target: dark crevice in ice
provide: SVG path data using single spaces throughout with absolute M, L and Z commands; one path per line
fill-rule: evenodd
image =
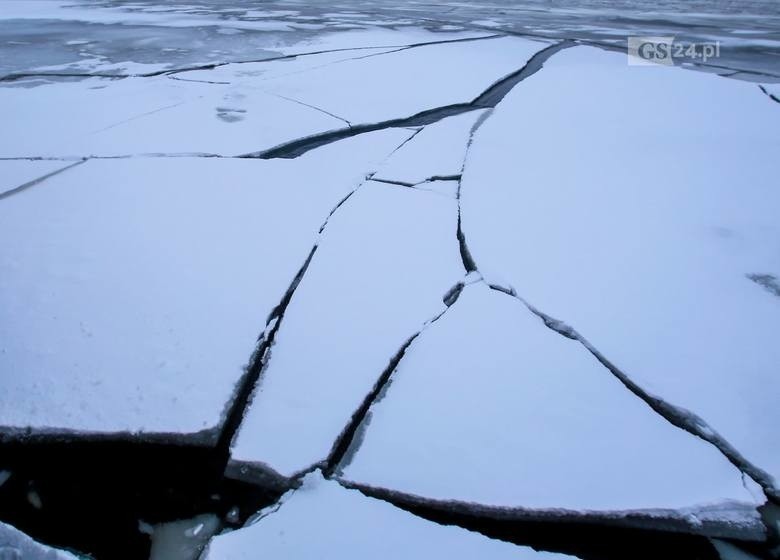
M 780 492 L 774 486 L 774 478 L 765 471 L 754 465 L 704 420 L 693 412 L 675 405 L 647 392 L 614 364 L 571 326 L 539 310 L 517 294 L 513 287 L 506 287 L 489 283 L 490 288 L 520 301 L 549 328 L 565 337 L 579 342 L 631 392 L 673 425 L 712 444 L 738 469 L 747 475 L 760 485 L 769 499 L 780 501 Z M 469 272 L 479 270 L 468 248 L 464 232 L 461 226 L 461 182 L 459 182 L 457 194 L 458 202 L 458 237 L 465 266 Z M 476 131 L 491 114 L 487 112 L 472 128 L 469 143 L 470 148 Z M 772 275 L 759 275 L 761 285 L 765 287 L 766 277 Z M 463 172 L 467 167 L 464 159 Z M 758 281 L 749 275 L 750 280 Z
M 449 175 L 435 175 L 431 176 L 420 182 L 414 185 L 420 185 L 426 183 L 440 181 L 460 181 L 462 176 L 461 174 L 453 174 Z
M 467 273 L 476 272 L 478 269 L 474 259 L 468 247 L 462 227 L 462 223 L 460 207 L 458 208 L 457 231 L 457 237 L 459 244 L 459 250 L 463 265 Z
M 8 198 L 41 183 L 47 179 L 84 163 L 88 159 L 82 159 L 72 164 L 27 182 L 4 192 L 0 193 L 0 200 Z
M 278 56 L 261 59 L 255 59 L 231 61 L 223 61 L 172 69 L 168 69 L 145 73 L 122 74 L 71 72 L 21 72 L 8 74 L 0 77 L 0 82 L 11 82 L 24 79 L 39 78 L 106 78 L 110 79 L 143 78 L 162 76 L 172 76 L 176 74 L 193 71 L 210 70 L 232 64 L 245 64 L 270 62 L 295 59 L 299 57 L 303 57 L 330 53 L 382 49 L 393 49 L 404 50 L 434 45 L 485 40 L 501 37 L 501 33 L 484 36 L 423 42 L 401 45 L 370 46 L 362 47 L 350 47 L 334 49 L 326 49 Z M 373 54 L 390 54 L 389 52 Z
M 458 180 L 456 193 L 457 205 L 457 230 L 456 235 L 459 245 L 459 250 L 463 266 L 467 273 L 478 272 L 478 268 L 474 259 L 468 247 L 464 232 L 462 226 L 461 189 L 462 183 L 460 178 Z M 471 138 L 477 125 L 472 131 L 469 140 L 470 147 Z M 465 169 L 465 158 L 463 165 Z
M 86 434 L 82 433 L 60 434 L 29 431 L 0 431 L 0 470 L 12 473 L 0 486 L 0 519 L 20 529 L 40 542 L 89 554 L 98 560 L 128 559 L 145 560 L 149 557 L 151 541 L 148 531 L 150 525 L 192 518 L 205 513 L 216 514 L 225 528 L 239 528 L 258 510 L 278 502 L 283 493 L 297 486 L 307 470 L 292 478 L 283 477 L 269 468 L 259 476 L 255 467 L 252 478 L 233 476 L 228 460 L 230 447 L 270 353 L 273 342 L 286 310 L 318 247 L 316 242 L 284 295 L 269 316 L 245 374 L 235 389 L 233 400 L 227 406 L 220 429 L 210 429 L 197 434 L 150 434 L 138 433 Z M 320 234 L 337 211 L 364 182 L 332 208 L 319 230 Z
M 390 360 L 386 368 L 380 375 L 371 390 L 365 397 L 362 403 L 352 415 L 347 425 L 337 438 L 323 466 L 323 473 L 325 477 L 331 477 L 340 466 L 353 443 L 356 435 L 367 415 L 372 405 L 387 384 L 411 343 L 420 335 L 419 331 L 404 342 L 396 353 Z
M 337 474 L 348 464 L 362 440 L 362 432 L 370 418 L 370 408 L 382 398 L 391 381 L 392 376 L 412 343 L 431 325 L 438 321 L 458 299 L 464 287 L 464 282 L 459 282 L 446 292 L 443 298 L 446 308 L 423 324 L 422 328 L 407 339 L 389 361 L 387 366 L 380 375 L 371 390 L 364 398 L 361 404 L 352 415 L 348 423 L 336 439 L 327 458 L 322 465 L 323 476 L 330 478 Z
M 546 60 L 562 49 L 574 46 L 572 42 L 564 41 L 543 49 L 531 57 L 523 68 L 504 77 L 488 87 L 484 92 L 469 102 L 459 103 L 428 109 L 411 116 L 391 119 L 375 123 L 356 124 L 349 128 L 329 131 L 290 141 L 266 150 L 245 154 L 238 157 L 267 159 L 282 158 L 295 158 L 315 148 L 346 138 L 369 132 L 391 128 L 423 126 L 437 122 L 445 118 L 476 110 L 494 107 L 518 83 L 541 69 Z
M 606 357 L 576 330 L 564 322 L 556 319 L 539 310 L 517 294 L 511 295 L 520 301 L 533 313 L 542 320 L 547 327 L 568 338 L 579 342 L 631 392 L 669 422 L 675 426 L 714 445 L 733 465 L 760 485 L 768 497 L 776 500 L 780 499 L 780 494 L 774 487 L 774 481 L 771 475 L 754 465 L 702 418 L 693 412 L 668 402 L 646 391 Z M 508 293 L 504 289 L 499 292 Z
M 780 281 L 776 276 L 769 274 L 747 274 L 746 277 L 760 286 L 770 293 L 780 298 Z
M 759 85 L 760 90 L 771 99 L 776 102 L 780 104 L 780 98 L 769 92 L 763 85 Z
M 40 73 L 30 72 L 24 73 L 14 73 L 3 76 L 0 76 L 0 83 L 5 82 L 11 82 L 24 79 L 45 78 L 96 78 L 113 79 L 117 80 L 131 77 L 130 75 L 116 74 L 87 73 L 69 72 L 44 72 Z
M 93 439 L 80 436 L 45 437 L 0 442 L 0 469 L 12 473 L 0 488 L 0 520 L 8 523 L 46 544 L 76 550 L 99 560 L 129 559 L 147 560 L 152 542 L 141 524 L 155 524 L 191 518 L 204 513 L 215 513 L 227 527 L 238 528 L 253 513 L 278 499 L 279 494 L 264 488 L 225 478 L 212 446 L 124 439 Z
M 699 515 L 671 510 L 620 512 L 616 514 L 555 510 L 538 511 L 519 508 L 495 507 L 466 502 L 427 499 L 418 496 L 343 480 L 337 480 L 343 487 L 359 491 L 369 497 L 382 500 L 422 518 L 443 525 L 456 526 L 483 534 L 488 537 L 544 551 L 568 554 L 587 560 L 656 560 L 669 558 L 691 560 L 721 560 L 707 536 L 728 539 L 742 547 L 766 552 L 761 524 L 756 522 L 749 527 L 738 528 L 717 519 L 718 512 L 713 510 L 713 516 Z
M 465 282 L 462 281 L 457 283 L 451 288 L 447 291 L 443 297 L 443 303 L 449 308 L 457 301 L 466 285 Z
M 371 180 L 377 182 L 393 185 L 407 187 L 411 188 L 415 186 L 415 184 L 407 182 L 387 179 L 377 178 L 376 177 Z
M 226 476 L 281 491 L 294 487 L 306 474 L 316 468 L 325 467 L 326 459 L 291 477 L 287 477 L 275 471 L 271 466 L 259 463 L 249 463 L 237 461 L 230 461 L 230 447 L 246 411 L 251 403 L 251 397 L 261 381 L 263 372 L 270 359 L 270 350 L 283 319 L 286 310 L 297 288 L 304 276 L 319 245 L 318 239 L 281 301 L 268 317 L 266 327 L 252 361 L 252 365 L 239 390 L 239 397 L 232 402 L 230 418 L 222 435 L 219 446 L 224 456 Z M 373 178 L 373 172 L 366 175 L 363 181 L 336 204 L 322 223 L 318 231 L 320 235 L 325 231 L 330 220 L 341 207 L 364 185 Z M 387 156 L 389 157 L 413 138 L 420 131 L 414 131 Z
M 554 318 L 539 310 L 517 294 L 513 287 L 506 287 L 495 284 L 488 284 L 491 289 L 503 293 L 520 301 L 550 329 L 565 337 L 579 342 L 631 392 L 673 425 L 712 444 L 738 469 L 759 484 L 769 499 L 780 503 L 780 493 L 774 486 L 774 478 L 765 471 L 754 465 L 705 421 L 693 412 L 670 403 L 644 390 L 574 329 L 564 322 Z M 459 182 L 457 194 L 458 204 L 458 237 L 465 266 L 469 272 L 473 271 L 480 272 L 468 248 L 464 232 L 461 226 L 461 182 Z M 491 114 L 487 113 L 473 126 L 469 140 L 470 147 L 476 131 Z M 767 275 L 758 275 L 762 286 L 766 287 Z M 463 172 L 467 167 L 464 159 Z M 750 280 L 758 281 L 749 275 Z M 774 281 L 774 276 L 769 279 Z
M 223 465 L 228 463 L 231 444 L 243 419 L 244 414 L 251 401 L 251 397 L 266 365 L 270 356 L 270 350 L 284 317 L 285 312 L 317 249 L 315 244 L 297 273 L 280 301 L 267 318 L 265 330 L 260 336 L 257 348 L 250 361 L 250 365 L 244 377 L 238 386 L 234 396 L 230 402 L 221 434 L 217 444 L 217 452 Z

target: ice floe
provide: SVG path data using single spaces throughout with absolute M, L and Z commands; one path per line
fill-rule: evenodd
M 474 136 L 461 186 L 463 227 L 472 255 L 487 280 L 510 285 L 535 308 L 573 327 L 628 376 L 648 392 L 700 415 L 710 426 L 700 428 L 704 435 L 715 430 L 750 461 L 778 476 L 780 472 L 780 449 L 776 427 L 778 421 L 780 300 L 774 287 L 780 274 L 780 192 L 776 187 L 780 169 L 780 112 L 755 93 L 756 85 L 676 68 L 646 68 L 627 66 L 624 56 L 587 47 L 578 47 L 556 54 L 541 72 L 514 88 Z
M 629 391 L 579 344 L 552 331 L 517 299 L 478 283 L 466 287 L 457 302 L 411 344 L 393 376 L 383 397 L 370 409 L 360 433 L 345 461 L 344 479 L 434 500 L 507 508 L 517 508 L 517 517 L 593 515 L 608 518 L 632 517 L 667 517 L 694 532 L 701 529 L 695 506 L 703 506 L 701 518 L 710 517 L 716 536 L 761 535 L 761 524 L 754 508 L 762 499 L 747 492 L 740 473 L 711 445 L 669 424 Z
M 0 257 L 0 306 L 5 320 L 0 321 L 0 371 L 14 373 L 0 376 L 0 426 L 8 430 L 108 432 L 180 433 L 212 440 L 269 316 L 315 243 L 320 226 L 334 206 L 411 133 L 405 130 L 388 130 L 333 144 L 293 161 L 232 160 L 208 158 L 139 158 L 88 162 L 0 202 L 0 239 L 5 240 Z

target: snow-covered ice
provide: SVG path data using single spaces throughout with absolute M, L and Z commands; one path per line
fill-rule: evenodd
M 446 3 L 345 0 L 337 5 L 280 0 L 191 3 L 187 0 L 0 0 L 0 338 L 0 499 L 3 519 L 45 542 L 71 542 L 100 558 L 132 549 L 155 558 L 195 558 L 210 539 L 208 558 L 558 558 L 484 535 L 575 553 L 603 546 L 614 557 L 631 533 L 676 557 L 711 547 L 709 555 L 742 559 L 739 540 L 762 541 L 776 522 L 763 493 L 780 473 L 777 420 L 780 308 L 779 136 L 776 73 L 778 10 L 771 0 L 751 0 L 751 8 L 672 0 L 650 11 L 631 0 L 596 9 L 581 0 L 563 0 L 545 8 L 483 1 Z M 717 61 L 676 60 L 684 68 L 632 68 L 623 54 L 577 45 L 577 40 L 623 49 L 626 35 L 664 34 L 672 28 L 679 42 L 722 42 Z M 96 509 L 102 484 L 57 458 L 74 448 L 96 458 L 114 447 L 149 458 L 151 467 Z M 69 558 L 0 523 L 0 558 Z M 105 534 L 84 521 L 87 507 L 106 512 Z M 84 503 L 71 503 L 61 481 L 84 489 Z M 202 460 L 178 479 L 191 451 Z M 73 512 L 50 528 L 51 511 Z
M 497 80 L 523 67 L 527 59 L 546 44 L 512 37 L 417 47 L 387 54 L 383 50 L 327 53 L 285 61 L 230 65 L 168 76 L 132 77 L 123 79 L 93 78 L 80 81 L 47 83 L 33 88 L 0 88 L 0 120 L 15 133 L 0 138 L 0 157 L 115 156 L 119 155 L 200 153 L 234 155 L 259 151 L 302 137 L 346 127 L 347 122 L 360 123 L 407 117 L 422 111 L 454 103 L 468 103 Z M 460 73 L 460 67 L 475 67 L 469 74 Z
M 711 445 L 669 424 L 629 391 L 581 345 L 549 329 L 518 300 L 479 283 L 467 286 L 456 303 L 413 342 L 400 363 L 383 398 L 370 410 L 362 435 L 343 476 L 351 481 L 438 500 L 453 500 L 532 511 L 619 512 L 631 510 L 668 510 L 731 501 L 756 505 L 756 499 L 744 488 L 740 473 Z M 747 523 L 758 524 L 755 511 Z
M 417 184 L 436 176 L 451 176 L 460 174 L 471 130 L 477 120 L 485 114 L 486 110 L 478 110 L 447 118 L 426 127 L 393 155 L 389 159 L 376 173 L 375 178 Z
M 0 197 L 9 192 L 18 189 L 58 171 L 63 169 L 72 163 L 57 161 L 4 160 L 0 162 Z
M 470 250 L 487 281 L 513 285 L 519 295 L 539 310 L 572 326 L 620 369 L 650 393 L 697 413 L 749 460 L 777 476 L 780 472 L 779 420 L 780 300 L 773 286 L 780 274 L 780 190 L 776 189 L 780 168 L 780 111 L 756 93 L 756 85 L 676 68 L 639 68 L 626 65 L 625 56 L 584 46 L 557 53 L 541 71 L 514 89 L 474 135 L 461 184 L 462 224 Z
M 13 129 L 15 134 L 0 136 L 0 157 L 54 156 L 108 156 L 159 153 L 165 154 L 204 153 L 235 155 L 273 146 L 291 139 L 345 126 L 339 120 L 316 110 L 240 84 L 209 84 L 176 80 L 162 76 L 150 78 L 130 78 L 119 80 L 93 78 L 77 82 L 53 83 L 33 88 L 0 88 L 0 120 Z
M 336 143 L 291 161 L 230 160 L 207 158 L 145 158 L 90 161 L 0 202 L 0 310 L 0 371 L 15 373 L 0 376 L 0 426 L 7 430 L 172 433 L 197 433 L 216 428 L 271 313 L 316 241 L 319 228 L 332 208 L 412 133 L 407 130 L 387 130 Z
M 341 116 L 354 123 L 368 123 L 415 115 L 422 111 L 446 105 L 470 102 L 496 81 L 523 68 L 529 58 L 546 47 L 548 43 L 517 38 L 504 37 L 456 43 L 426 46 L 368 58 L 357 59 L 295 75 L 289 76 L 284 80 L 268 82 L 268 91 L 290 97 Z
M 442 297 L 463 275 L 456 236 L 457 210 L 455 201 L 427 192 L 369 181 L 339 208 L 324 230 L 322 240 L 286 311 L 267 365 L 232 449 L 233 461 L 262 464 L 287 477 L 327 458 L 335 442 L 395 354 L 411 336 L 445 308 Z
M 380 560 L 448 558 L 454 559 L 563 560 L 569 556 L 540 552 L 491 539 L 463 529 L 429 522 L 381 501 L 363 496 L 360 492 L 343 488 L 335 482 L 324 479 L 318 470 L 304 478 L 302 487 L 289 493 L 282 498 L 280 507 L 271 509 L 255 523 L 240 530 L 223 534 L 214 538 L 204 556 L 204 560 L 252 560 L 263 558 L 319 559 L 324 558 L 369 558 Z
M 12 560 L 20 559 L 27 560 L 78 560 L 78 557 L 68 552 L 49 547 L 37 542 L 26 534 L 7 524 L 0 522 L 0 558 Z

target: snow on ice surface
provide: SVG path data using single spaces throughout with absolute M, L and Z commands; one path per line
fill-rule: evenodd
M 485 537 L 479 534 L 459 528 L 429 522 L 381 501 L 364 496 L 357 491 L 343 488 L 335 482 L 326 480 L 317 471 L 306 476 L 302 487 L 283 496 L 281 507 L 243 529 L 215 537 L 204 555 L 204 560 L 255 560 L 261 558 L 281 558 L 314 559 L 326 558 L 421 559 L 442 558 L 463 559 L 562 560 L 570 556 L 540 552 Z
M 434 181 L 426 182 L 416 185 L 415 188 L 422 190 L 426 190 L 434 193 L 452 198 L 457 198 L 458 181 L 454 180 L 436 180 Z
M 775 101 L 780 102 L 780 84 L 764 84 L 761 86 L 765 93 L 774 99 Z
M 470 102 L 492 84 L 507 75 L 520 70 L 531 56 L 546 47 L 547 43 L 511 37 L 498 38 L 421 47 L 380 56 L 355 60 L 290 77 L 278 83 L 269 84 L 269 91 L 291 97 L 342 116 L 355 123 L 378 122 L 392 118 L 410 116 L 425 110 L 445 105 Z
M 479 283 L 467 286 L 456 303 L 413 342 L 403 358 L 383 399 L 373 406 L 359 447 L 343 475 L 347 480 L 431 498 L 533 510 L 612 511 L 684 507 L 734 500 L 752 504 L 753 499 L 743 486 L 740 474 L 713 446 L 669 424 L 629 391 L 579 344 L 549 329 L 518 300 Z
M 377 172 L 375 178 L 399 181 L 415 184 L 435 176 L 448 176 L 460 174 L 471 130 L 478 118 L 484 114 L 485 109 L 447 118 L 426 127 L 409 142 L 397 151 Z
M 68 552 L 52 548 L 37 542 L 24 533 L 7 524 L 0 522 L 0 558 L 13 560 L 17 559 L 30 560 L 78 560 L 78 557 Z
M 265 325 L 266 317 L 278 303 L 315 242 L 319 227 L 332 208 L 412 132 L 404 130 L 387 130 L 332 144 L 293 160 L 260 161 L 201 158 L 152 158 L 90 161 L 0 202 L 0 239 L 6 240 L 0 253 L 0 371 L 15 373 L 0 376 L 0 427 L 48 431 L 194 433 L 216 427 Z
M 674 68 L 642 68 L 627 66 L 625 56 L 578 46 L 553 56 L 541 71 L 513 90 L 474 136 L 461 187 L 463 227 L 472 255 L 488 281 L 507 282 L 534 307 L 572 326 L 636 382 L 650 392 L 697 413 L 750 460 L 777 476 L 780 471 L 778 424 L 780 299 L 772 287 L 780 276 L 780 190 L 776 189 L 780 168 L 780 112 L 755 92 L 756 85 Z
M 268 80 L 273 80 L 338 63 L 360 57 L 365 57 L 393 51 L 396 48 L 363 48 L 352 50 L 342 50 L 298 56 L 276 60 L 223 65 L 212 69 L 196 70 L 177 73 L 175 77 L 180 79 L 225 82 L 233 84 L 243 83 L 248 86 L 254 85 L 267 86 L 261 82 Z
M 423 191 L 371 182 L 362 186 L 330 219 L 319 247 L 287 309 L 268 363 L 233 447 L 233 461 L 264 464 L 287 477 L 326 458 L 335 441 L 400 347 L 428 321 L 444 309 L 443 296 L 463 275 L 456 236 L 457 207 L 455 201 Z
M 325 33 L 303 42 L 281 49 L 286 54 L 293 54 L 304 51 L 346 48 L 365 48 L 400 47 L 413 44 L 438 41 L 470 38 L 489 37 L 493 33 L 480 31 L 434 32 L 418 27 L 407 27 L 400 29 L 389 29 L 375 28 Z
M 299 138 L 347 126 L 343 119 L 358 122 L 402 117 L 450 103 L 469 101 L 496 80 L 522 67 L 528 57 L 545 44 L 517 39 L 494 39 L 429 46 L 376 56 L 378 51 L 355 51 L 325 54 L 293 60 L 223 66 L 213 71 L 194 71 L 172 76 L 138 77 L 115 80 L 92 78 L 81 81 L 49 83 L 34 88 L 0 87 L 0 120 L 16 132 L 0 139 L 0 157 L 54 156 L 109 156 L 146 153 L 215 153 L 221 155 L 235 155 L 262 150 Z M 474 65 L 480 57 L 490 57 L 466 78 L 459 72 L 460 65 Z M 432 65 L 424 77 L 408 70 L 418 60 L 420 71 Z M 426 80 L 443 80 L 442 89 L 424 87 Z M 357 107 L 374 107 L 371 115 L 358 111 Z M 388 97 L 388 92 L 397 90 L 404 94 Z M 405 33 L 395 38 L 403 44 Z M 359 60 L 344 60 L 362 56 L 370 56 Z
M 0 196 L 7 192 L 18 188 L 31 182 L 69 166 L 69 162 L 54 161 L 4 160 L 0 162 Z
M 295 138 L 345 126 L 339 120 L 310 108 L 267 94 L 248 84 L 208 84 L 178 81 L 165 77 L 131 78 L 123 80 L 90 79 L 78 82 L 49 84 L 34 88 L 0 88 L 0 120 L 16 133 L 0 137 L 0 156 L 9 157 L 41 156 L 105 156 L 147 153 L 217 153 L 223 155 L 234 155 L 269 147 Z

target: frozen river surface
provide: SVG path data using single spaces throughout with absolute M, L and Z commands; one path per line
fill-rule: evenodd
M 345 0 L 334 4 L 288 0 L 265 1 L 223 0 L 212 2 L 173 0 L 164 3 L 153 0 L 122 1 L 112 0 L 4 0 L 0 7 L 0 75 L 54 67 L 71 71 L 97 70 L 119 73 L 141 69 L 137 64 L 170 68 L 214 61 L 257 59 L 281 46 L 293 44 L 323 34 L 347 30 L 423 26 L 432 30 L 487 30 L 547 37 L 575 39 L 623 48 L 629 35 L 672 36 L 683 42 L 721 43 L 720 58 L 709 62 L 716 68 L 765 72 L 780 79 L 780 2 L 773 0 L 664 0 L 651 2 L 636 0 L 553 0 L 432 2 L 387 0 Z

